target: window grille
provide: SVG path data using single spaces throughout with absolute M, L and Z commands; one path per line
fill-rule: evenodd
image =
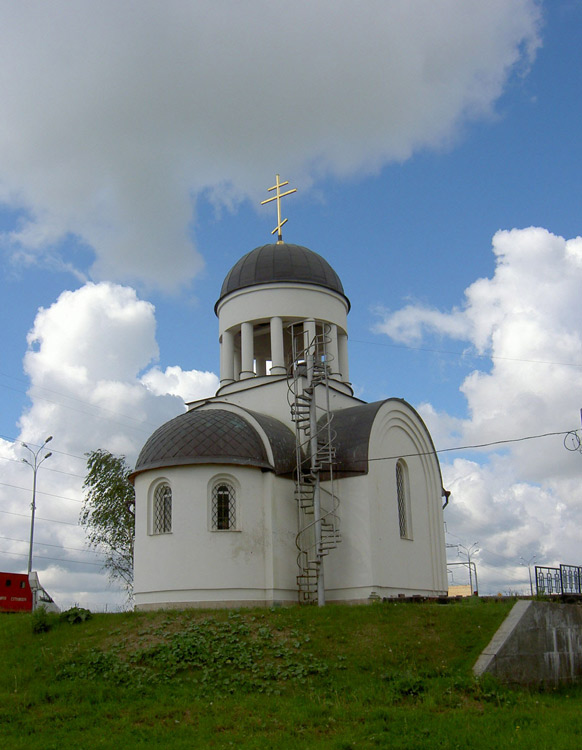
M 154 498 L 153 519 L 153 533 L 156 534 L 170 533 L 172 529 L 172 493 L 169 484 L 162 484 L 155 488 Z
M 212 530 L 231 530 L 236 528 L 236 495 L 234 489 L 230 484 L 222 483 L 215 486 L 212 493 Z
M 399 529 L 401 538 L 409 538 L 408 519 L 407 507 L 408 503 L 408 492 L 406 470 L 403 462 L 399 460 L 396 465 L 397 503 L 398 507 Z

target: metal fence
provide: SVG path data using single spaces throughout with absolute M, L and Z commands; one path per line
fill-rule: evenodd
M 535 566 L 536 592 L 539 595 L 552 595 L 575 594 L 582 595 L 582 567 L 578 566 L 560 564 L 559 568 L 553 567 L 539 566 Z

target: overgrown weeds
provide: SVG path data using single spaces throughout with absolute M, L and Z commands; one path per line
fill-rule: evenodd
M 232 693 L 236 691 L 280 694 L 284 684 L 305 685 L 311 677 L 325 675 L 328 671 L 328 665 L 303 648 L 310 640 L 309 636 L 293 630 L 286 637 L 269 626 L 257 623 L 255 618 L 248 620 L 236 613 L 231 613 L 226 621 L 220 621 L 212 617 L 192 621 L 176 632 L 165 632 L 157 626 L 141 631 L 141 637 L 148 636 L 154 642 L 144 646 L 122 640 L 108 650 L 92 649 L 87 653 L 67 659 L 61 666 L 57 675 L 59 679 L 107 680 L 119 685 L 130 685 L 140 688 L 144 685 L 186 681 L 196 686 L 198 695 Z
M 52 618 L 44 607 L 39 607 L 31 614 L 31 620 L 32 632 L 35 634 L 46 633 L 51 629 L 53 622 Z
M 310 748 L 466 748 L 486 750 L 498 745 L 527 750 L 568 750 L 578 746 L 582 728 L 578 707 L 582 689 L 575 687 L 546 692 L 510 689 L 489 678 L 474 680 L 471 667 L 511 607 L 508 603 L 471 601 L 451 605 L 386 603 L 372 606 L 233 611 L 183 611 L 88 615 L 76 612 L 63 617 L 48 615 L 49 628 L 34 633 L 30 614 L 0 617 L 0 642 L 3 648 L 3 668 L 0 672 L 0 737 L 11 750 L 48 750 L 84 744 L 91 737 L 91 748 L 204 748 L 256 750 Z

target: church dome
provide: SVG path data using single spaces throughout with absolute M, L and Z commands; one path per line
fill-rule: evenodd
M 139 454 L 132 477 L 146 470 L 205 463 L 235 464 L 273 470 L 277 473 L 287 473 L 293 469 L 291 460 L 294 456 L 294 435 L 287 427 L 274 418 L 248 411 L 259 423 L 266 434 L 273 451 L 275 466 L 270 463 L 263 440 L 254 426 L 240 414 L 224 409 L 195 409 L 180 415 L 158 428 L 147 441 Z
M 339 276 L 323 257 L 303 246 L 293 244 L 281 243 L 264 245 L 256 248 L 241 258 L 231 269 L 224 280 L 217 305 L 227 295 L 240 289 L 262 284 L 279 283 L 291 283 L 310 284 L 327 288 L 345 297 L 343 286 Z

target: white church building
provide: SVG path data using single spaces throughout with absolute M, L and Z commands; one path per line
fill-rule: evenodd
M 258 247 L 242 257 L 226 275 L 215 309 L 219 321 L 220 387 L 213 398 L 188 404 L 188 411 L 158 428 L 142 448 L 132 475 L 136 493 L 134 592 L 136 608 L 268 606 L 301 602 L 364 602 L 382 597 L 447 595 L 443 510 L 447 497 L 431 437 L 419 414 L 405 401 L 396 397 L 368 404 L 354 396 L 349 377 L 347 314 L 351 308 L 338 275 L 324 258 L 305 247 L 282 242 L 279 217 L 279 242 Z

